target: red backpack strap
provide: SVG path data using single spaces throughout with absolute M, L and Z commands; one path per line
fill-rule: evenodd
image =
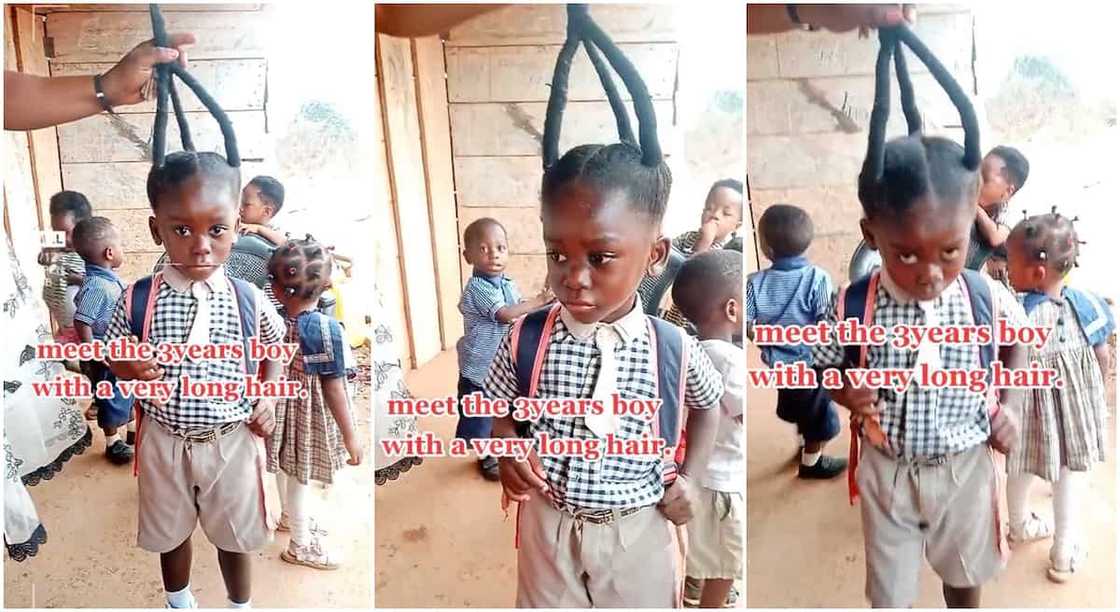
M 853 506 L 859 495 L 859 488 L 856 477 L 861 451 L 861 434 L 867 436 L 876 445 L 883 441 L 883 433 L 877 419 L 873 418 L 866 418 L 853 414 L 851 418 L 849 456 L 847 474 L 849 502 Z M 853 294 L 847 294 L 851 286 L 842 287 L 838 299 L 838 320 L 843 321 L 847 310 L 847 316 L 851 316 L 852 312 L 858 312 L 855 298 L 862 298 L 862 323 L 865 327 L 874 321 L 875 306 L 880 277 L 879 271 L 875 271 L 867 279 L 866 285 L 857 286 Z M 858 368 L 866 368 L 868 361 L 868 345 L 859 345 L 857 352 L 845 346 L 845 354 L 855 357 L 855 364 L 846 364 Z
M 126 317 L 130 330 L 140 343 L 144 343 L 148 341 L 155 308 L 162 279 L 162 272 L 157 272 L 154 276 L 143 278 L 125 288 L 124 299 Z M 138 477 L 140 449 L 142 441 L 142 410 L 139 400 L 134 400 L 133 404 L 136 427 L 135 450 L 133 464 L 133 476 Z

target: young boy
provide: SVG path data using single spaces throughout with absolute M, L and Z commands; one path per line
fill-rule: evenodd
M 107 329 L 117 303 L 125 287 L 115 270 L 123 264 L 124 256 L 121 234 L 106 217 L 91 217 L 78 223 L 73 230 L 73 243 L 75 249 L 85 262 L 85 279 L 75 299 L 76 307 L 74 322 L 78 338 L 84 343 L 105 339 Z M 116 386 L 116 379 L 103 362 L 88 361 L 82 363 L 83 371 L 95 387 L 102 381 L 107 381 L 114 385 L 114 395 L 110 398 L 96 398 L 92 401 L 96 408 L 98 424 L 105 434 L 107 459 L 112 463 L 123 466 L 133 459 L 133 448 L 119 437 L 118 428 L 131 420 L 132 401 L 123 395 Z
M 253 178 L 242 191 L 239 213 L 241 232 L 245 234 L 256 233 L 276 246 L 287 241 L 287 235 L 274 224 L 273 220 L 283 206 L 285 193 L 283 185 L 276 179 L 270 176 L 261 175 Z
M 1004 245 L 1011 230 L 1004 222 L 1008 202 L 1023 186 L 1029 175 L 1029 162 L 1017 149 L 1007 146 L 995 146 L 984 158 L 981 167 L 981 185 L 976 208 L 975 223 L 971 231 L 966 265 L 967 269 L 980 270 L 992 255 L 993 250 Z
M 179 384 L 167 399 L 138 401 L 143 415 L 137 447 L 139 495 L 138 546 L 159 554 L 168 607 L 177 608 L 197 606 L 189 585 L 192 555 L 190 536 L 199 523 L 217 552 L 231 607 L 249 607 L 251 592 L 250 567 L 253 554 L 270 539 L 272 525 L 264 507 L 262 439 L 272 431 L 274 398 L 248 399 L 187 395 Z M 284 323 L 260 290 L 244 284 L 238 289 L 225 274 L 223 265 L 237 236 L 240 175 L 220 155 L 208 152 L 176 152 L 149 173 L 147 188 L 153 215 L 148 221 L 155 242 L 165 248 L 171 262 L 160 275 L 152 278 L 147 307 L 151 312 L 146 342 L 198 345 L 243 343 L 241 298 L 247 295 L 256 316 L 257 343 L 278 344 L 284 336 Z M 221 358 L 158 364 L 153 361 L 116 361 L 109 364 L 120 379 L 179 381 L 183 375 L 195 381 L 242 383 L 249 367 L 239 355 L 227 354 Z M 133 336 L 128 300 L 120 300 L 109 326 L 106 339 Z M 285 364 L 265 360 L 260 367 L 262 380 L 277 380 Z M 132 300 L 139 299 L 136 285 L 132 286 Z
M 541 336 L 534 397 L 602 400 L 607 412 L 544 416 L 528 423 L 527 437 L 573 438 L 583 445 L 604 444 L 610 438 L 640 439 L 652 435 L 658 416 L 613 415 L 611 397 L 658 398 L 658 362 L 650 320 L 641 310 L 636 288 L 646 274 L 659 274 L 666 259 L 670 242 L 661 236 L 660 228 L 669 190 L 669 175 L 664 162 L 646 166 L 638 149 L 625 144 L 577 146 L 548 167 L 542 183 L 541 216 L 548 265 L 548 284 L 559 302 L 550 313 L 550 332 Z M 675 527 L 691 519 L 691 479 L 706 463 L 718 425 L 723 383 L 708 357 L 696 340 L 671 327 L 687 354 L 681 405 L 687 410 L 687 453 L 676 479 L 664 484 L 667 466 L 660 455 L 607 453 L 598 458 L 530 451 L 526 462 L 503 456 L 499 460 L 504 495 L 518 503 L 518 582 L 516 607 L 674 607 L 679 605 L 682 575 Z M 518 373 L 510 332 L 501 343 L 483 386 L 488 397 L 514 401 L 528 373 Z M 495 437 L 519 437 L 517 422 L 509 415 L 494 420 Z
M 764 256 L 772 262 L 771 267 L 748 276 L 746 284 L 746 306 L 747 336 L 753 340 L 754 325 L 811 325 L 825 319 L 832 294 L 832 284 L 826 271 L 811 264 L 804 255 L 814 236 L 813 224 L 807 213 L 799 207 L 785 204 L 776 204 L 766 209 L 759 221 L 758 234 L 759 246 Z M 826 390 L 819 386 L 811 389 L 778 388 L 777 415 L 783 420 L 796 425 L 801 443 L 798 477 L 804 479 L 830 479 L 842 473 L 848 462 L 842 458 L 823 455 L 824 446 L 841 432 L 839 418 Z M 797 362 L 811 363 L 812 356 L 807 345 L 768 345 L 761 347 L 763 361 L 770 367 Z
M 734 580 L 741 576 L 743 564 L 745 462 L 743 414 L 746 374 L 746 355 L 742 348 L 733 344 L 733 339 L 741 333 L 743 318 L 739 295 L 742 285 L 742 255 L 729 250 L 711 250 L 692 257 L 682 267 L 673 286 L 673 300 L 696 329 L 701 345 L 722 377 L 724 385 L 717 436 L 706 470 L 697 478 L 696 513 L 688 525 L 688 547 L 685 604 L 707 608 L 733 605 L 734 600 L 729 597 Z
M 80 255 L 74 251 L 72 233 L 77 223 L 92 216 L 91 204 L 83 194 L 75 191 L 61 191 L 50 198 L 49 211 L 52 231 L 65 233 L 65 248 L 60 251 L 43 249 L 39 257 L 39 264 L 46 266 L 43 296 L 50 312 L 58 327 L 55 337 L 58 342 L 74 342 L 78 340 L 74 326 L 74 298 L 83 280 L 85 265 Z
M 500 343 L 515 319 L 552 301 L 547 287 L 531 300 L 522 300 L 513 280 L 504 275 L 508 254 L 508 240 L 504 227 L 493 218 L 481 218 L 466 226 L 463 237 L 463 256 L 474 272 L 464 288 L 459 304 L 464 321 L 464 334 L 457 344 L 459 368 L 458 395 L 460 399 L 471 393 L 480 392 L 488 370 Z M 489 438 L 491 433 L 491 418 L 460 416 L 455 437 L 464 439 Z M 484 478 L 495 482 L 499 479 L 497 458 L 486 456 L 479 459 L 479 468 Z

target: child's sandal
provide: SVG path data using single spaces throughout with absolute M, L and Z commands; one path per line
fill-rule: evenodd
M 1011 545 L 1019 545 L 1047 538 L 1053 536 L 1053 526 L 1048 522 L 1036 514 L 1032 512 L 1029 517 L 1017 525 L 1011 525 L 1008 534 L 1008 540 Z
M 316 569 L 329 571 L 338 569 L 341 564 L 325 551 L 324 551 L 318 538 L 313 538 L 310 545 L 297 545 L 291 542 L 288 548 L 283 551 L 280 556 L 283 561 L 297 565 L 302 565 Z
M 1052 552 L 1050 556 L 1050 566 L 1047 571 L 1047 575 L 1050 580 L 1056 583 L 1063 584 L 1072 579 L 1085 558 L 1084 553 L 1079 546 L 1075 546 L 1070 555 L 1064 559 L 1056 560 Z

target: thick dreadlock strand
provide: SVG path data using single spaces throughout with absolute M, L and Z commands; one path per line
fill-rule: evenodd
M 568 6 L 569 16 L 566 31 L 566 40 L 557 57 L 550 88 L 550 93 L 547 105 L 542 140 L 542 164 L 546 172 L 559 158 L 559 146 L 560 130 L 567 98 L 569 76 L 572 61 L 580 43 L 577 20 L 572 17 L 575 11 L 575 6 Z
M 304 299 L 316 299 L 329 287 L 333 260 L 328 249 L 324 247 L 308 234 L 305 239 L 290 240 L 274 252 L 268 263 L 269 278 L 280 288 L 284 295 Z
M 638 146 L 630 123 L 629 114 L 600 52 L 589 40 L 584 38 L 584 48 L 595 70 L 604 89 L 616 121 L 620 142 L 634 146 Z
M 190 151 L 194 151 L 195 149 L 190 133 L 189 125 L 179 96 L 178 91 L 173 79 L 169 79 L 168 83 L 171 101 L 178 125 L 183 150 Z
M 907 125 L 908 135 L 920 134 L 922 126 L 922 119 L 916 104 L 915 92 L 911 81 L 901 41 L 896 39 L 893 56 L 899 88 L 901 104 Z
M 873 105 L 869 123 L 868 149 L 859 178 L 858 198 L 867 208 L 867 203 L 878 200 L 881 196 L 879 187 L 883 177 L 885 150 L 885 133 L 890 111 L 890 81 L 889 64 L 895 48 L 893 32 L 888 28 L 879 29 L 880 46 L 875 67 L 875 88 Z

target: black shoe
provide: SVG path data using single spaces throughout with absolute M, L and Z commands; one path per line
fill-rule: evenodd
M 134 453 L 133 448 L 121 440 L 116 440 L 113 444 L 106 449 L 106 456 L 110 462 L 116 465 L 123 465 L 132 461 Z
M 843 473 L 847 467 L 847 460 L 842 458 L 827 456 L 823 454 L 813 466 L 800 465 L 798 471 L 798 477 L 802 479 L 817 479 L 822 480 L 831 479 Z
M 135 446 L 136 432 L 134 431 L 127 431 L 126 433 L 125 442 L 130 446 Z
M 487 457 L 478 461 L 478 465 L 483 477 L 487 480 L 496 482 L 500 480 L 499 469 L 499 464 L 497 459 L 493 457 Z

